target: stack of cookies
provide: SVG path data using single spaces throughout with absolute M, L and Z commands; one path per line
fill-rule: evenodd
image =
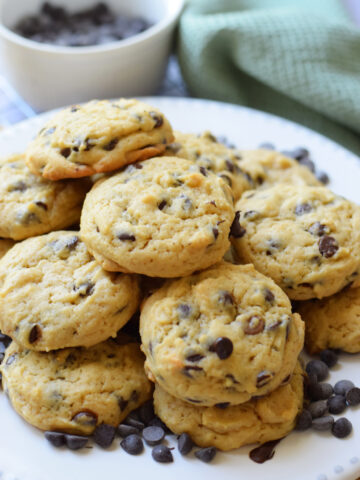
M 284 155 L 271 150 L 239 151 L 218 142 L 209 132 L 200 136 L 173 132 L 167 118 L 155 108 L 137 101 L 123 99 L 116 101 L 95 101 L 63 110 L 47 123 L 23 154 L 2 161 L 0 172 L 2 219 L 0 223 L 1 247 L 4 255 L 0 262 L 0 329 L 13 339 L 1 367 L 4 385 L 17 412 L 40 429 L 89 435 L 101 424 L 116 426 L 131 412 L 151 397 L 155 382 L 154 404 L 157 415 L 177 434 L 188 433 L 198 445 L 228 450 L 250 443 L 264 442 L 282 437 L 292 430 L 303 403 L 303 374 L 298 358 L 304 342 L 304 328 L 299 313 L 293 313 L 290 299 L 303 300 L 332 295 L 350 283 L 355 287 L 360 275 L 359 208 L 324 188 L 308 169 Z M 121 330 L 140 310 L 141 347 Z

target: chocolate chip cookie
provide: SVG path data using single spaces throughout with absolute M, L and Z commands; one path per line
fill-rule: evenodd
M 107 179 L 99 181 L 87 195 L 81 217 L 81 237 L 98 262 L 107 270 L 139 273 L 154 277 L 175 277 L 188 275 L 197 270 L 203 269 L 219 261 L 229 247 L 228 235 L 234 214 L 231 191 L 228 185 L 219 177 L 187 160 L 174 157 L 158 157 L 129 166 L 119 173 Z
M 163 152 L 167 143 L 173 141 L 173 136 L 171 126 L 163 114 L 153 107 L 133 99 L 120 99 L 114 101 L 102 100 L 89 102 L 83 105 L 74 105 L 61 111 L 44 126 L 26 151 L 26 161 L 31 171 L 36 174 L 51 180 L 89 176 L 101 172 L 113 171 L 125 165 L 157 155 Z
M 115 274 L 104 271 L 87 251 L 85 244 L 81 241 L 77 232 L 59 231 L 25 240 L 15 245 L 0 261 L 0 330 L 25 348 L 42 351 L 46 351 L 73 346 L 91 346 L 117 334 L 118 330 L 128 321 L 138 307 L 140 294 L 137 277 L 123 274 Z
M 231 229 L 231 240 L 242 263 L 253 263 L 256 269 L 273 279 L 288 295 L 291 299 L 300 300 L 330 296 L 352 282 L 353 288 L 359 283 L 360 265 L 360 208 L 351 202 L 323 187 L 276 185 L 268 189 L 245 192 L 236 205 L 236 216 Z
M 51 430 L 88 435 L 101 423 L 117 426 L 127 415 L 151 397 L 152 388 L 144 373 L 143 363 L 144 359 L 137 343 L 117 344 L 113 339 L 88 348 L 70 348 L 46 353 L 24 349 L 13 342 L 7 350 L 5 358 L 1 366 L 3 384 L 14 408 L 25 420 L 34 426 L 43 430 Z
M 258 149 L 256 150 L 248 150 L 240 151 L 241 159 L 239 163 L 240 168 L 250 177 L 255 188 L 267 188 L 277 183 L 281 183 L 297 185 L 322 186 L 313 173 L 307 168 L 295 160 L 284 155 L 279 152 L 265 149 Z
M 79 221 L 82 206 L 85 196 L 91 185 L 89 179 L 69 180 L 54 182 L 43 179 L 31 173 L 25 163 L 23 153 L 0 159 L 0 237 L 11 238 L 15 240 L 20 240 L 52 231 L 68 227 Z
M 305 322 L 305 334 L 307 350 L 312 354 L 328 348 L 333 349 L 339 349 L 351 353 L 356 353 L 360 352 L 360 288 L 347 288 L 333 296 L 319 300 L 312 300 L 305 302 L 299 302 L 296 307 Z
M 231 187 L 233 194 L 235 200 L 239 199 L 244 191 L 256 187 L 249 174 L 240 168 L 240 162 L 241 156 L 239 151 L 227 147 L 223 144 L 218 142 L 214 136 L 209 132 L 205 132 L 199 136 L 192 134 L 187 134 L 179 132 L 175 132 L 175 141 L 166 148 L 166 155 L 172 155 L 190 160 L 194 162 L 200 167 L 208 171 L 211 171 L 221 177 Z
M 236 406 L 203 407 L 190 404 L 172 396 L 158 385 L 155 386 L 154 403 L 156 413 L 167 426 L 177 435 L 188 433 L 198 446 L 205 447 L 214 446 L 219 449 L 225 451 L 241 447 L 241 446 L 256 443 L 264 443 L 268 441 L 282 438 L 294 428 L 297 415 L 302 410 L 303 400 L 303 372 L 299 363 L 298 363 L 292 376 L 286 385 L 280 386 L 268 395 Z
M 196 406 L 215 406 L 222 407 L 246 402 L 255 396 L 264 395 L 277 388 L 294 370 L 298 356 L 303 346 L 304 327 L 299 315 L 292 314 L 290 301 L 281 289 L 270 279 L 257 272 L 252 265 L 234 265 L 223 262 L 198 274 L 168 282 L 143 302 L 140 321 L 142 348 L 146 356 L 145 368 L 150 379 L 157 382 L 165 390 L 172 395 Z

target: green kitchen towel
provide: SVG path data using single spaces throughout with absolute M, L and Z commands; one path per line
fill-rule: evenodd
M 240 104 L 273 113 L 310 127 L 332 138 L 360 155 L 360 30 L 351 20 L 339 0 L 190 0 L 180 20 L 178 44 L 178 55 L 183 76 L 192 95 Z

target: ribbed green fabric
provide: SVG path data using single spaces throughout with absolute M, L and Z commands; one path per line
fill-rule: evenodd
M 330 137 L 360 154 L 360 29 L 351 21 L 339 0 L 190 0 L 180 20 L 178 44 L 178 53 L 183 76 L 192 95 L 240 104 L 273 113 L 308 126 Z

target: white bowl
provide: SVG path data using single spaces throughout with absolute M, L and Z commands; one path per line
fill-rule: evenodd
M 36 110 L 45 110 L 69 104 L 87 101 L 93 98 L 109 98 L 121 96 L 134 96 L 147 95 L 155 92 L 163 77 L 172 43 L 172 35 L 185 0 L 104 0 L 114 12 L 143 17 L 154 25 L 147 30 L 127 39 L 90 47 L 64 47 L 41 43 L 29 40 L 15 33 L 11 29 L 22 17 L 39 11 L 44 0 L 0 0 L 0 28 L 1 52 L 4 64 L 4 70 L 9 80 L 22 97 Z M 97 2 L 95 0 L 52 0 L 51 3 L 65 7 L 70 11 L 82 10 Z

